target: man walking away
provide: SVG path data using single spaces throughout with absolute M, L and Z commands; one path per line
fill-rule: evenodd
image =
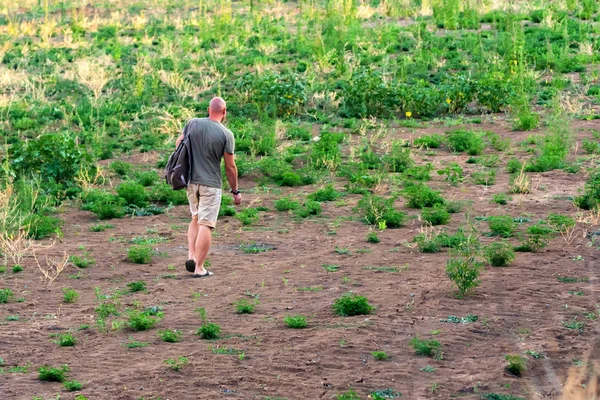
M 222 98 L 216 97 L 211 100 L 208 110 L 209 118 L 194 118 L 187 122 L 182 135 L 177 139 L 176 146 L 183 140 L 185 134 L 189 135 L 189 139 L 192 155 L 192 172 L 190 182 L 186 190 L 192 216 L 188 231 L 188 243 L 189 247 L 188 258 L 185 265 L 188 272 L 193 273 L 193 277 L 210 277 L 213 273 L 205 269 L 204 263 L 212 241 L 212 231 L 215 227 L 219 211 L 222 193 L 221 158 L 225 159 L 226 174 L 235 205 L 241 204 L 242 198 L 238 186 L 237 168 L 235 163 L 234 154 L 235 144 L 233 134 L 222 123 L 226 115 L 226 103 Z

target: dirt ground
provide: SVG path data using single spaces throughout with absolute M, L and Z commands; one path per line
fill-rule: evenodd
M 379 231 L 380 244 L 366 243 L 369 226 L 350 218 L 361 195 L 347 195 L 342 203 L 323 203 L 323 215 L 299 222 L 287 213 L 274 211 L 273 202 L 286 193 L 311 193 L 315 188 L 257 188 L 251 176 L 241 179 L 245 202 L 268 207 L 257 223 L 245 228 L 234 216 L 220 219 L 209 257 L 214 277 L 191 280 L 184 269 L 188 207 L 177 206 L 164 215 L 111 220 L 115 228 L 91 233 L 89 227 L 98 223 L 92 213 L 80 211 L 76 205 L 65 206 L 60 217 L 66 221 L 62 241 L 43 253 L 57 258 L 63 254 L 82 254 L 81 245 L 97 263 L 83 270 L 70 265 L 51 286 L 43 282 L 33 259 L 24 260 L 24 272 L 0 275 L 0 288 L 10 288 L 26 301 L 0 305 L 0 355 L 5 361 L 5 368 L 30 363 L 29 372 L 0 374 L 0 399 L 73 398 L 79 393 L 90 399 L 205 399 L 228 398 L 251 399 L 331 399 L 352 387 L 363 399 L 374 390 L 391 388 L 405 399 L 479 399 L 482 393 L 509 393 L 529 399 L 559 399 L 563 393 L 580 393 L 577 399 L 592 399 L 598 393 L 591 376 L 600 359 L 600 338 L 597 321 L 582 318 L 583 312 L 599 312 L 600 253 L 585 235 L 600 230 L 598 224 L 579 222 L 572 238 L 555 237 L 539 253 L 518 253 L 514 264 L 504 268 L 486 267 L 475 293 L 459 300 L 445 272 L 447 253 L 422 254 L 410 243 L 421 227 L 418 210 L 406 209 L 399 198 L 395 206 L 412 217 L 406 227 Z M 509 178 L 501 162 L 496 184 L 487 188 L 469 183 L 451 187 L 434 171 L 446 160 L 458 161 L 468 175 L 478 167 L 466 163 L 467 155 L 453 155 L 439 148 L 434 156 L 424 150 L 414 150 L 417 164 L 434 163 L 430 187 L 443 190 L 445 198 L 471 201 L 462 214 L 455 214 L 447 228 L 452 233 L 468 219 L 478 225 L 483 244 L 497 239 L 484 236 L 488 225 L 475 217 L 506 214 L 536 221 L 553 212 L 575 216 L 578 211 L 569 199 L 583 186 L 586 176 L 559 171 L 531 175 L 539 187 L 531 194 L 515 195 L 506 207 L 489 202 L 493 194 L 507 192 Z M 107 294 L 139 279 L 147 283 L 147 292 L 121 296 L 122 310 L 139 306 L 162 306 L 165 317 L 155 328 L 141 332 L 122 330 L 101 333 L 94 328 L 95 287 Z M 330 305 L 348 290 L 366 296 L 377 309 L 371 316 L 335 317 Z M 130 263 L 125 254 L 132 238 L 141 236 L 162 237 L 168 240 L 155 246 L 160 253 L 149 266 Z M 58 383 L 40 383 L 36 371 L 39 366 L 69 364 L 70 378 L 83 383 L 83 391 L 69 393 Z M 443 361 L 416 355 L 408 343 L 414 335 L 442 342 Z M 528 369 L 520 379 L 505 371 L 505 354 L 523 354 L 530 350 L 545 354 L 545 358 L 528 357 Z M 201 324 L 196 308 L 205 307 L 209 320 L 220 325 L 224 339 L 206 342 L 194 334 Z M 528 154 L 516 145 L 530 133 L 514 133 L 502 124 L 474 126 L 511 138 L 517 158 Z M 253 294 L 260 302 L 253 315 L 236 315 L 232 303 Z M 422 134 L 449 130 L 441 126 L 425 129 L 395 129 L 393 138 L 415 138 Z M 65 332 L 72 328 L 79 342 L 73 347 L 58 347 L 50 335 Z M 289 314 L 308 315 L 308 329 L 287 329 L 282 319 Z M 180 343 L 162 343 L 156 332 L 168 328 L 184 332 Z M 273 246 L 273 250 L 258 254 L 244 254 L 238 245 L 251 242 Z M 580 121 L 574 128 L 578 140 L 590 136 L 597 123 Z M 171 371 L 163 360 L 185 356 L 190 362 L 179 372 Z M 81 296 L 75 304 L 62 304 L 63 288 L 74 288 Z M 576 317 L 587 324 L 582 332 L 567 329 L 561 324 Z M 440 322 L 451 316 L 461 316 L 478 315 L 477 323 Z M 129 162 L 153 164 L 157 155 L 134 155 Z M 243 350 L 245 356 L 212 353 L 215 347 Z M 563 283 L 556 276 L 589 277 L 589 282 Z M 147 347 L 129 349 L 123 345 L 130 339 L 150 343 Z M 377 362 L 370 353 L 383 349 L 391 359 Z M 396 267 L 398 272 L 377 271 L 370 267 Z M 340 265 L 336 272 L 326 272 L 324 264 Z M 335 247 L 349 249 L 351 254 L 337 254 Z M 6 317 L 19 315 L 19 321 L 9 321 Z M 342 189 L 345 182 L 340 179 L 335 186 Z M 429 364 L 435 372 L 420 370 Z M 68 279 L 79 272 L 80 279 Z

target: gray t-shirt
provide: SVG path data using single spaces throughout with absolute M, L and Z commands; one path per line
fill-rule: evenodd
M 189 120 L 183 130 L 184 134 L 188 134 L 193 158 L 192 175 L 190 183 L 203 185 L 218 188 L 222 188 L 221 160 L 225 152 L 234 154 L 235 141 L 232 132 L 220 123 L 207 118 L 194 118 Z

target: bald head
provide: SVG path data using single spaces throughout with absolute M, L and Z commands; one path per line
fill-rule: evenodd
M 219 116 L 225 113 L 226 107 L 226 103 L 222 98 L 218 97 L 214 97 L 210 102 L 209 109 L 209 115 L 213 116 L 213 113 L 215 117 Z

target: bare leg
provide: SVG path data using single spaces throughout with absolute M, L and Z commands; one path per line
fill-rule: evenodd
M 206 226 L 202 225 L 198 225 L 198 232 L 196 241 L 195 246 L 194 256 L 194 260 L 196 263 L 196 268 L 194 272 L 196 274 L 205 274 L 204 262 L 209 251 L 212 239 L 212 232 L 210 228 Z
M 194 260 L 194 251 L 198 234 L 198 229 L 199 227 L 197 217 L 193 217 L 189 225 L 188 232 L 188 260 Z

